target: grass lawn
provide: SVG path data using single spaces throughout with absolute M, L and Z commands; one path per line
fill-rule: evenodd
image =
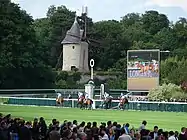
M 157 125 L 165 130 L 176 130 L 180 131 L 181 127 L 185 126 L 186 128 L 187 126 L 187 113 L 162 112 L 139 111 L 131 111 L 109 110 L 82 110 L 75 108 L 66 108 L 46 107 L 24 106 L 18 106 L 0 105 L 0 113 L 7 114 L 11 113 L 13 117 L 21 117 L 25 119 L 25 120 L 29 120 L 31 121 L 36 117 L 44 117 L 48 124 L 49 123 L 50 123 L 53 118 L 55 118 L 62 122 L 66 119 L 71 121 L 75 119 L 79 121 L 79 122 L 84 121 L 88 122 L 89 121 L 94 122 L 92 121 L 97 121 L 98 123 L 105 122 L 109 120 L 114 121 L 116 121 L 122 124 L 128 122 L 132 126 L 136 128 L 138 128 L 143 120 L 146 120 L 148 123 L 147 128 L 151 129 L 152 130 L 155 124 L 156 125 Z

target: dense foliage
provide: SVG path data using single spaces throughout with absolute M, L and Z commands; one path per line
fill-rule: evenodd
M 168 84 L 162 84 L 164 85 L 157 87 L 159 88 L 154 89 L 149 92 L 148 97 L 150 100 L 157 101 L 185 101 L 187 99 L 187 95 L 181 88 L 181 87 L 174 84 L 170 84 L 172 83 Z
M 62 88 L 77 88 L 81 87 L 78 83 L 81 77 L 80 77 L 78 72 L 69 73 L 61 72 L 61 74 L 52 68 L 62 68 L 62 61 L 59 57 L 62 51 L 61 41 L 64 37 L 66 32 L 71 26 L 74 20 L 75 12 L 71 11 L 66 6 L 50 6 L 45 18 L 33 20 L 25 11 L 21 10 L 19 6 L 10 2 L 10 0 L 0 1 L 0 72 L 0 88 L 49 88 L 53 87 Z M 171 53 L 162 53 L 161 56 L 162 61 L 161 70 L 161 83 L 173 83 L 178 85 L 187 78 L 186 66 L 187 50 L 187 19 L 181 18 L 175 23 L 170 22 L 167 16 L 156 11 L 148 11 L 143 14 L 133 13 L 126 14 L 120 21 L 113 20 L 103 21 L 93 23 L 91 18 L 88 18 L 88 34 L 90 39 L 96 40 L 101 43 L 96 45 L 90 44 L 89 49 L 89 57 L 95 59 L 96 63 L 96 70 L 111 72 L 118 72 L 117 79 L 110 79 L 106 81 L 111 88 L 126 88 L 126 52 L 130 49 L 152 49 L 169 50 Z

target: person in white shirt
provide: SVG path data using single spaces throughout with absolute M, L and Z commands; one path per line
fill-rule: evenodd
M 82 92 L 78 92 L 78 96 L 79 98 L 84 95 L 83 94 Z
M 122 92 L 119 98 L 120 100 L 118 106 L 119 108 L 121 104 L 125 98 L 125 96 Z
M 122 92 L 119 98 L 121 99 L 122 95 L 123 97 L 124 95 Z
M 78 92 L 78 101 L 81 102 L 84 98 L 83 99 L 84 94 L 82 92 Z
M 62 96 L 61 93 L 58 92 L 57 94 L 56 101 L 59 105 L 60 104 L 60 100 Z
M 126 134 L 124 129 L 122 129 L 121 132 L 122 135 L 119 137 L 119 140 L 132 140 L 131 136 L 130 136 Z
M 144 130 L 147 124 L 147 122 L 145 121 L 143 121 L 141 126 L 139 127 L 139 131 L 143 130 L 143 128 Z
M 72 97 L 70 93 L 68 96 L 68 99 L 72 99 Z
M 85 95 L 85 99 L 88 100 L 89 98 L 89 96 L 87 92 Z
M 57 98 L 61 98 L 62 94 L 61 96 L 61 93 L 58 92 L 57 94 Z
M 101 134 L 102 134 L 100 139 L 103 140 L 109 140 L 109 136 L 107 135 L 105 130 L 101 130 Z
M 110 96 L 106 91 L 104 95 L 105 100 Z
M 89 98 L 89 96 L 87 92 L 85 95 L 84 103 L 88 103 L 87 102 Z
M 172 131 L 169 132 L 169 136 L 168 140 L 178 140 L 177 136 L 176 138 L 174 132 Z

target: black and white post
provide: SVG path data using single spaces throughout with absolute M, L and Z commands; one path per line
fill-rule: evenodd
M 93 80 L 93 68 L 95 64 L 94 59 L 91 59 L 90 61 L 91 73 L 91 80 Z

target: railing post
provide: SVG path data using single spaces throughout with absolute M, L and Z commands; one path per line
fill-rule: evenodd
M 76 108 L 74 106 L 74 100 L 72 100 L 72 108 Z
M 92 109 L 96 109 L 95 105 L 96 101 L 94 100 L 93 99 Z

